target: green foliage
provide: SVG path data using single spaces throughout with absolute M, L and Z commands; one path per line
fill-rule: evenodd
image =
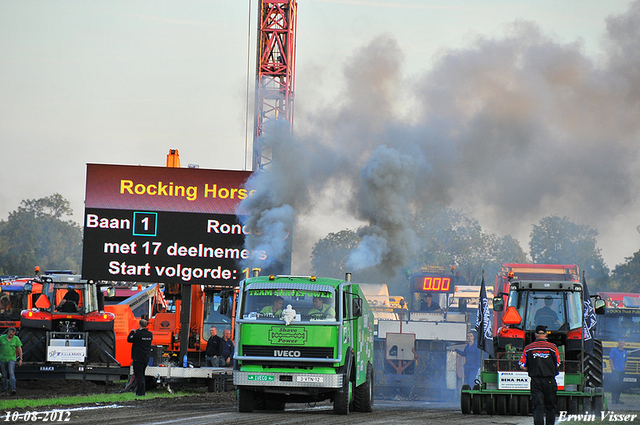
M 640 292 L 640 251 L 638 251 L 631 257 L 626 257 L 625 262 L 615 267 L 611 274 L 611 279 L 607 289 L 618 292 Z
M 609 271 L 605 264 L 596 240 L 598 231 L 586 225 L 580 225 L 572 222 L 566 217 L 561 218 L 555 215 L 542 218 L 539 225 L 534 225 L 531 233 L 530 252 L 534 263 L 549 264 L 576 264 L 585 272 L 588 279 L 594 283 L 592 290 L 600 289 L 608 284 Z
M 43 270 L 48 268 L 80 270 L 82 242 L 82 230 L 80 226 L 71 220 L 63 221 L 61 217 L 73 215 L 68 201 L 58 194 L 35 200 L 23 200 L 17 210 L 10 213 L 7 221 L 0 221 L 0 274 L 21 275 L 32 275 L 36 264 Z
M 359 239 L 355 231 L 347 229 L 336 233 L 329 233 L 325 238 L 321 239 L 314 245 L 311 256 L 313 270 L 317 275 L 325 277 L 342 278 L 346 272 L 346 263 L 349 257 L 349 253 L 358 246 Z

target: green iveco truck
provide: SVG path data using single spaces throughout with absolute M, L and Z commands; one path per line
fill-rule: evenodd
M 238 308 L 236 318 L 236 365 L 233 372 L 233 379 L 238 391 L 239 412 L 251 412 L 255 410 L 284 410 L 286 402 L 309 402 L 332 400 L 335 413 L 346 415 L 350 411 L 370 412 L 373 408 L 373 315 L 359 285 L 352 282 L 348 273 L 345 280 L 294 276 L 265 276 L 248 278 L 240 283 Z

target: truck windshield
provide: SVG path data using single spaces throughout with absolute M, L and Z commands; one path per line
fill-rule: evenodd
M 272 287 L 268 284 L 249 284 L 244 293 L 240 315 L 243 319 L 256 320 L 282 320 L 284 314 L 288 313 L 294 315 L 294 321 L 336 321 L 336 297 L 335 290 L 331 287 L 323 285 L 307 285 L 307 288 L 282 287 Z M 289 306 L 293 312 L 288 310 Z
M 224 312 L 223 303 L 225 300 L 221 297 L 219 292 L 205 292 L 205 313 L 203 331 L 203 338 L 207 340 L 210 338 L 210 328 L 216 326 L 219 335 L 222 336 L 224 330 L 231 330 L 231 325 L 232 319 L 229 315 L 220 313 Z
M 582 303 L 580 297 L 580 293 L 576 292 L 528 291 L 522 291 L 510 294 L 508 305 L 513 306 L 517 309 L 524 322 L 524 330 L 534 330 L 538 325 L 546 326 L 549 331 L 562 330 L 564 331 L 581 327 L 582 323 Z
M 0 321 L 19 321 L 21 312 L 23 307 L 23 298 L 24 294 L 21 289 L 20 291 L 6 291 L 0 292 Z

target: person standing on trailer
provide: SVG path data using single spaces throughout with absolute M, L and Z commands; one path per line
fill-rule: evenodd
M 557 408 L 557 385 L 555 377 L 558 373 L 558 369 L 560 365 L 560 358 L 559 351 L 556 345 L 547 341 L 547 334 L 545 326 L 540 325 L 535 328 L 535 334 L 536 340 L 526 346 L 519 362 L 521 369 L 527 371 L 530 378 L 531 403 L 534 417 L 534 425 L 545 425 L 545 416 L 546 418 L 546 425 L 553 425 L 555 421 L 555 417 Z
M 475 342 L 475 335 L 473 332 L 469 332 L 467 336 L 467 344 L 463 350 L 455 349 L 455 352 L 459 355 L 465 357 L 465 362 L 463 367 L 465 384 L 468 384 L 472 389 L 474 386 L 475 379 L 479 371 L 481 363 L 481 351 Z
M 625 343 L 624 339 L 619 339 L 617 347 L 612 348 L 609 355 L 613 378 L 612 397 L 612 403 L 619 404 L 624 404 L 620 400 L 620 396 L 623 389 L 625 371 L 627 360 L 627 351 L 624 349 Z

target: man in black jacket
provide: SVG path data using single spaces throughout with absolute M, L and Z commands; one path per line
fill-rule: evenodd
M 136 392 L 136 396 L 144 396 L 146 391 L 145 386 L 145 373 L 146 367 L 149 362 L 152 339 L 152 334 L 147 328 L 148 321 L 142 318 L 139 322 L 139 326 L 138 330 L 132 330 L 128 336 L 127 341 L 132 344 L 132 362 L 134 374 L 137 383 Z
M 222 356 L 223 345 L 222 340 L 217 334 L 217 328 L 212 326 L 210 329 L 210 333 L 211 335 L 207 342 L 207 345 L 205 355 L 206 366 L 213 367 L 217 367 L 221 366 Z
M 545 326 L 540 325 L 535 328 L 535 341 L 525 346 L 523 354 L 519 362 L 520 368 L 528 372 L 531 379 L 530 387 L 531 395 L 531 402 L 534 419 L 534 425 L 544 425 L 546 416 L 546 425 L 552 425 L 555 423 L 557 386 L 555 377 L 558 373 L 558 368 L 560 365 L 560 358 L 559 351 L 556 345 L 547 341 L 547 334 Z

